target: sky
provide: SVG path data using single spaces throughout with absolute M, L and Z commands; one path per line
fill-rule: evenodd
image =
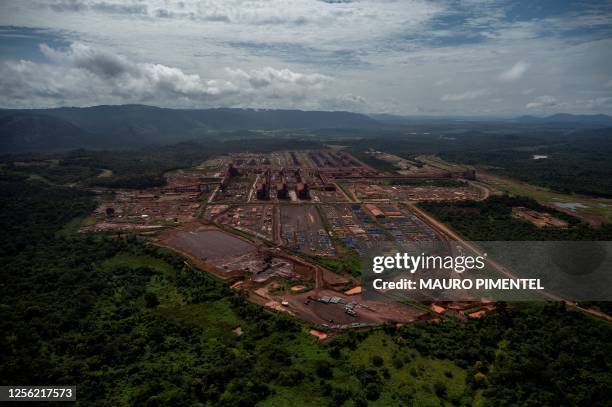
M 200 1 L 136 0 L 90 0 L 26 1 L 0 0 L 0 108 L 31 108 L 109 104 L 142 104 L 181 108 L 237 107 L 330 110 L 427 116 L 486 116 L 545 115 L 563 112 L 585 114 L 612 113 L 612 1 L 515 0 L 511 1 L 462 0 L 204 0 Z

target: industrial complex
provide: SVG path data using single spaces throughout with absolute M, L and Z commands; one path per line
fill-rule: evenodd
M 236 153 L 212 158 L 193 168 L 166 173 L 166 186 L 142 191 L 107 191 L 94 213 L 96 224 L 85 227 L 89 230 L 121 232 L 127 230 L 146 232 L 154 243 L 174 249 L 188 257 L 192 265 L 227 281 L 231 288 L 244 291 L 251 301 L 277 311 L 287 313 L 313 324 L 316 332 L 368 327 L 388 322 L 405 324 L 422 319 L 436 320 L 445 314 L 484 309 L 477 300 L 462 308 L 458 305 L 445 307 L 443 313 L 432 297 L 430 308 L 397 302 L 377 301 L 367 297 L 356 272 L 345 267 L 347 257 L 359 258 L 374 250 L 391 253 L 418 244 L 448 241 L 444 232 L 414 208 L 413 203 L 429 200 L 458 200 L 479 199 L 483 192 L 469 182 L 475 177 L 472 170 L 461 167 L 444 168 L 412 162 L 387 153 L 371 151 L 367 154 L 398 167 L 393 174 L 374 169 L 342 149 L 327 149 L 257 153 Z M 431 181 L 448 180 L 448 184 Z

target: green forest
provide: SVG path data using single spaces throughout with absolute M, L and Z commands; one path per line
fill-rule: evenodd
M 483 149 L 478 149 L 467 151 L 450 151 L 442 153 L 441 157 L 450 161 L 486 167 L 493 172 L 552 189 L 564 193 L 576 193 L 588 195 L 607 197 L 612 196 L 612 161 L 610 157 L 612 153 L 612 132 L 609 128 L 600 130 L 580 131 L 570 136 L 562 136 L 555 139 L 546 138 L 541 145 L 526 147 L 515 146 L 511 148 Z M 534 155 L 540 155 L 541 159 L 534 159 Z
M 77 405 L 110 405 L 309 406 L 338 406 L 543 405 L 606 406 L 611 385 L 612 325 L 554 304 L 498 304 L 497 314 L 463 324 L 452 320 L 437 324 L 425 322 L 403 327 L 389 326 L 362 332 L 347 332 L 321 344 L 307 333 L 308 325 L 248 303 L 244 298 L 203 271 L 191 268 L 180 255 L 153 246 L 136 236 L 65 234 L 64 229 L 69 220 L 87 215 L 95 204 L 90 193 L 5 173 L 0 178 L 3 227 L 1 261 L 0 376 L 18 383 L 77 385 Z
M 507 176 L 564 193 L 574 193 L 606 197 L 612 196 L 612 129 L 577 129 L 562 132 L 554 128 L 509 126 L 505 128 L 498 126 L 491 127 L 484 124 L 472 123 L 463 128 L 456 126 L 433 125 L 402 130 L 379 130 L 347 139 L 339 132 L 318 132 L 331 139 L 330 143 L 346 145 L 358 156 L 368 164 L 382 171 L 392 172 L 396 170 L 390 163 L 374 158 L 363 153 L 371 148 L 395 154 L 406 159 L 412 159 L 423 154 L 434 154 L 451 162 L 478 166 L 494 173 Z M 534 159 L 534 155 L 546 156 L 548 158 Z

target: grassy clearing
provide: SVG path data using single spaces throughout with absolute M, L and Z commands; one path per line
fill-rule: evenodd
M 155 294 L 160 302 L 159 308 L 165 308 L 185 305 L 185 301 L 182 295 L 178 291 L 174 285 L 168 284 L 168 280 L 162 276 L 153 276 L 147 285 L 147 291 Z
M 96 223 L 96 219 L 88 216 L 89 217 L 78 217 L 73 219 L 66 224 L 58 233 L 59 235 L 63 236 L 67 236 L 72 235 L 77 233 L 80 228 L 93 225 Z
M 100 178 L 109 178 L 113 176 L 114 175 L 112 170 L 108 169 L 102 169 L 102 171 L 95 177 Z
M 422 155 L 417 157 L 416 156 L 416 160 L 434 167 L 444 170 L 449 171 L 454 171 L 465 167 L 459 165 L 447 162 L 436 156 L 430 155 Z
M 394 343 L 391 337 L 382 331 L 375 331 L 363 340 L 354 350 L 343 349 L 341 360 L 335 360 L 326 353 L 320 351 L 321 347 L 311 339 L 301 336 L 291 345 L 291 350 L 294 355 L 294 365 L 306 370 L 313 369 L 318 360 L 331 363 L 333 367 L 333 377 L 327 381 L 335 388 L 343 389 L 352 394 L 356 394 L 363 390 L 363 385 L 355 375 L 355 371 L 361 369 L 375 369 L 388 372 L 388 377 L 385 381 L 379 399 L 369 401 L 369 406 L 407 405 L 430 406 L 449 406 L 465 400 L 466 385 L 465 384 L 466 372 L 449 361 L 437 360 L 423 357 L 416 351 L 400 347 Z M 275 394 L 258 405 L 272 407 L 289 405 L 300 406 L 311 406 L 326 405 L 330 398 L 323 396 L 319 379 L 310 380 L 306 379 L 294 387 L 274 386 Z M 376 357 L 382 358 L 382 364 L 377 364 L 372 360 Z M 436 387 L 440 395 L 443 387 L 445 393 L 440 396 L 436 395 Z M 351 401 L 341 405 L 352 406 Z
M 381 172 L 393 175 L 397 174 L 398 167 L 391 163 L 387 161 L 378 158 L 372 155 L 367 154 L 361 151 L 352 151 L 353 155 L 358 159 L 367 165 Z
M 17 173 L 27 175 L 27 180 L 33 182 L 42 182 L 46 184 L 51 184 L 53 183 L 46 178 L 37 174 L 21 173 Z
M 354 277 L 358 277 L 361 275 L 362 265 L 360 260 L 356 252 L 342 245 L 342 242 L 337 243 L 335 240 L 334 242 L 339 258 L 335 258 L 309 255 L 301 252 L 295 252 L 292 254 L 318 264 L 338 274 L 348 273 Z
M 449 361 L 426 358 L 415 351 L 400 347 L 392 341 L 390 337 L 381 331 L 377 331 L 366 338 L 355 351 L 349 355 L 353 363 L 368 366 L 372 366 L 374 355 L 382 358 L 384 367 L 388 369 L 390 376 L 380 399 L 370 405 L 376 406 L 393 405 L 401 404 L 400 400 L 405 400 L 412 398 L 414 405 L 423 406 L 429 406 L 452 405 L 451 401 L 457 401 L 462 398 L 466 389 L 465 381 L 466 375 L 465 371 Z M 435 383 L 441 383 L 446 389 L 446 395 L 442 397 L 436 395 L 434 387 Z M 398 360 L 402 360 L 402 366 L 398 368 L 399 364 Z
M 227 300 L 222 300 L 218 301 L 196 304 L 188 304 L 182 305 L 170 302 L 164 303 L 162 302 L 155 312 L 159 315 L 170 320 L 200 327 L 206 329 L 211 335 L 224 337 L 236 335 L 231 331 L 241 325 L 241 321 L 232 310 Z
M 329 404 L 329 398 L 322 394 L 321 388 L 319 380 L 315 375 L 308 375 L 296 385 L 290 386 L 273 385 L 274 394 L 258 404 L 258 406 L 264 407 L 305 406 L 319 406 Z M 292 353 L 292 365 L 291 369 L 297 369 L 305 373 L 312 372 L 315 368 L 317 361 L 324 361 L 332 363 L 332 360 L 324 348 L 319 344 L 315 338 L 305 333 L 299 333 L 292 341 L 283 343 L 283 348 Z M 261 341 L 258 347 L 259 351 L 264 352 L 268 347 L 273 346 L 277 342 L 273 336 Z M 332 381 L 337 382 L 337 380 L 332 379 Z
M 522 182 L 499 177 L 488 176 L 488 183 L 495 188 L 512 195 L 525 196 L 532 198 L 543 204 L 550 205 L 554 203 L 577 203 L 586 206 L 585 208 L 576 208 L 577 215 L 600 218 L 607 223 L 612 223 L 612 199 L 608 198 L 599 198 L 582 195 L 572 194 L 565 194 L 553 191 L 547 188 L 536 186 Z M 553 206 L 557 209 L 560 208 Z

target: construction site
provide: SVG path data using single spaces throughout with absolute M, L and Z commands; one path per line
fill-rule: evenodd
M 239 153 L 210 158 L 193 169 L 173 171 L 165 174 L 166 186 L 142 191 L 117 190 L 101 195 L 100 204 L 93 214 L 97 223 L 84 229 L 97 231 L 124 230 L 146 231 L 154 244 L 168 247 L 185 255 L 192 265 L 227 281 L 232 289 L 245 291 L 251 301 L 279 312 L 287 313 L 312 324 L 318 329 L 330 331 L 375 326 L 386 322 L 409 323 L 417 320 L 437 318 L 436 312 L 403 303 L 366 298 L 360 280 L 347 271 L 327 268 L 325 261 L 343 262 L 346 255 L 360 257 L 372 252 L 392 253 L 416 243 L 439 242 L 448 239 L 442 230 L 415 210 L 412 203 L 424 200 L 479 199 L 479 191 L 465 181 L 452 186 L 412 184 L 415 180 L 461 179 L 461 170 L 448 171 L 428 166 L 420 166 L 387 153 L 369 152 L 378 158 L 392 162 L 407 174 L 391 175 L 379 171 L 362 162 L 346 151 L 329 149 L 274 152 L 270 153 Z

